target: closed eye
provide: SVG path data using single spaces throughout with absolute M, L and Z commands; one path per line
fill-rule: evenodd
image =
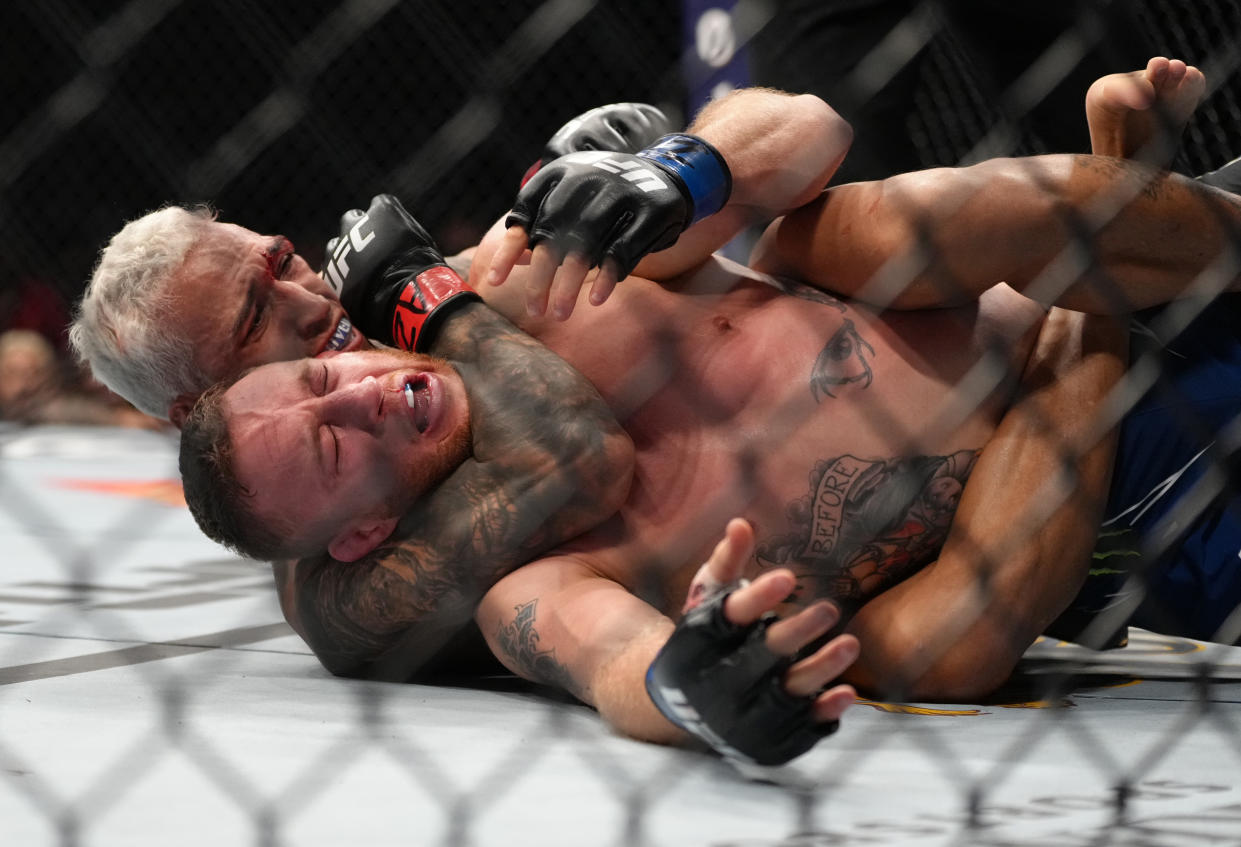
M 246 332 L 244 339 L 244 343 L 251 343 L 261 336 L 266 326 L 269 311 L 265 295 L 260 295 L 256 300 L 253 317 Z
M 336 427 L 325 423 L 318 429 L 320 442 L 318 448 L 322 464 L 329 469 L 331 475 L 335 476 L 339 474 L 340 448 Z M 325 442 L 329 437 L 331 442 L 330 446 Z
M 317 396 L 325 396 L 328 390 L 329 374 L 326 364 L 322 364 L 322 377 L 318 387 Z

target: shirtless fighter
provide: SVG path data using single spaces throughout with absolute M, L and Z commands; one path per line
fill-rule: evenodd
M 728 514 L 744 514 L 775 542 L 806 529 L 784 509 L 808 499 L 855 494 L 848 531 L 836 535 L 801 597 L 809 601 L 845 576 L 841 598 L 852 609 L 937 555 L 944 494 L 964 479 L 971 461 L 1012 399 L 1011 385 L 985 371 L 1026 373 L 1028 386 L 1073 385 L 1079 374 L 1097 390 L 1112 353 L 1092 351 L 1075 315 L 1043 321 L 1043 308 L 1005 288 L 993 288 L 968 305 L 936 312 L 881 315 L 859 304 L 794 299 L 771 288 L 772 279 L 686 248 L 692 260 L 658 284 L 634 276 L 607 303 L 567 322 L 523 316 L 525 298 L 510 285 L 486 296 L 593 378 L 635 439 L 639 454 L 635 486 L 617 518 L 553 556 L 519 569 L 499 584 L 479 611 L 479 619 L 497 651 L 519 666 L 523 655 L 504 650 L 506 638 L 555 675 L 563 667 L 573 688 L 619 726 L 641 737 L 666 737 L 668 726 L 633 694 L 632 668 L 644 669 L 672 626 L 668 617 L 691 578 L 683 563 L 702 559 Z M 912 228 L 899 199 L 913 186 L 928 218 L 952 222 L 948 239 L 987 244 L 979 219 L 1021 246 L 1010 275 L 998 270 L 1003 257 L 985 256 L 977 268 L 952 268 L 981 291 L 1003 275 L 1016 287 L 1028 286 L 1069 241 L 1063 222 L 1046 214 L 1049 199 L 1081 212 L 1104 190 L 1144 185 L 1151 175 L 1112 167 L 1102 170 L 1089 159 L 1055 158 L 1003 163 L 834 190 L 822 206 L 849 207 L 870 224 L 848 273 L 900 252 Z M 1121 207 L 1105 232 L 1101 257 L 1104 268 L 1140 271 L 1155 258 L 1168 259 L 1162 273 L 1141 275 L 1132 303 L 1153 303 L 1182 291 L 1202 266 L 1198 255 L 1225 242 L 1223 228 L 1212 217 L 1212 199 L 1175 178 L 1159 176 L 1160 193 L 1129 190 L 1136 203 Z M 260 369 L 225 392 L 224 410 L 259 418 L 273 389 L 300 414 L 273 414 L 268 433 L 295 422 L 330 431 L 348 423 L 325 423 L 329 398 L 340 389 L 365 398 L 365 380 L 381 376 L 343 355 L 315 362 Z M 1006 672 L 1048 617 L 1044 607 L 1024 620 L 1002 622 L 1011 633 L 996 644 L 996 662 L 954 682 L 982 687 Z M 1057 439 L 1078 445 L 1082 478 L 1096 480 L 1079 494 L 1100 501 L 1098 432 L 1078 402 L 1081 419 L 1060 413 Z M 1196 249 L 1172 256 L 1150 237 L 1145 215 L 1154 212 L 1195 224 Z M 905 561 L 868 584 L 839 564 L 876 543 L 898 545 Z M 263 462 L 248 462 L 245 436 L 234 443 L 234 463 L 258 513 L 279 508 L 264 495 Z M 800 667 L 816 684 L 851 658 L 848 640 L 838 640 Z M 830 627 L 830 612 L 813 602 L 785 643 L 800 646 Z M 1100 299 L 1078 274 L 1065 281 L 1065 303 L 1098 307 Z M 990 203 L 966 203 L 967 191 L 998 179 L 1006 194 Z M 968 373 L 982 388 L 957 409 L 949 391 Z M 1063 516 L 1093 541 L 1091 512 L 1067 504 Z M 476 274 L 507 239 L 497 230 L 473 257 Z M 816 714 L 825 718 L 849 692 L 838 688 L 819 698 Z M 540 603 L 553 608 L 546 628 L 533 640 Z M 902 536 L 884 537 L 892 519 L 917 514 L 919 521 L 900 521 Z M 663 256 L 684 261 L 686 240 Z M 775 570 L 753 585 L 781 585 Z M 1051 580 L 1059 592 L 1075 587 L 1071 580 Z M 528 273 L 543 271 L 536 251 Z M 934 274 L 925 274 L 920 291 L 934 284 Z M 616 361 L 618 349 L 630 356 L 622 368 Z
M 476 403 L 503 402 L 503 414 L 481 414 L 471 432 L 470 473 L 458 474 L 459 486 L 440 485 L 427 519 L 362 580 L 389 614 L 401 614 L 397 586 L 411 567 L 425 575 L 440 570 L 437 583 L 467 595 L 460 610 L 441 596 L 442 628 L 425 615 L 414 643 L 399 649 L 398 625 L 372 636 L 357 628 L 352 635 L 369 645 L 359 656 L 357 640 L 338 655 L 322 639 L 320 656 L 330 669 L 358 668 L 361 661 L 376 675 L 400 678 L 431 670 L 424 658 L 442 653 L 438 639 L 468 617 L 482 590 L 471 591 L 452 569 L 477 575 L 488 587 L 494 579 L 481 576 L 494 567 L 499 573 L 571 537 L 610 514 L 627 489 L 631 444 L 595 391 L 576 371 L 482 304 L 455 299 L 451 332 L 424 332 L 422 349 L 476 371 L 470 387 Z M 126 224 L 102 253 L 69 335 L 73 346 L 100 380 L 148 413 L 180 423 L 203 389 L 254 365 L 335 351 L 369 349 L 372 343 L 355 328 L 328 281 L 312 270 L 283 236 L 264 236 L 217 220 L 209 210 L 166 207 Z M 548 141 L 527 179 L 544 163 L 574 150 L 638 150 L 668 131 L 667 117 L 646 104 L 620 103 L 594 109 L 569 121 Z M 358 569 L 338 595 L 325 586 L 321 602 L 346 604 L 361 591 Z M 272 561 L 278 584 L 285 585 L 288 562 Z M 370 255 L 396 249 L 397 245 L 369 241 Z M 301 632 L 295 608 L 287 607 L 290 623 Z

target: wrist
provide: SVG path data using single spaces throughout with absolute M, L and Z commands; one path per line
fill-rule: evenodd
M 653 162 L 674 177 L 689 201 L 692 209 L 687 227 L 719 211 L 728 201 L 732 187 L 731 172 L 722 154 L 702 138 L 682 133 L 674 133 L 663 137 L 635 155 Z
M 393 345 L 402 349 L 425 353 L 444 318 L 462 304 L 482 299 L 455 271 L 445 265 L 437 264 L 422 271 L 410 278 L 400 287 L 391 310 L 390 332 Z

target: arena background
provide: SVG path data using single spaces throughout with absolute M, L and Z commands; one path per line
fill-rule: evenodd
M 803 847 L 832 844 L 1241 844 L 1241 662 L 1234 653 L 1139 633 L 1121 657 L 1044 641 L 1032 650 L 1027 668 L 1089 671 L 1090 686 L 1045 688 L 1025 701 L 986 705 L 866 704 L 853 710 L 847 730 L 773 782 L 755 782 L 709 757 L 614 738 L 589 711 L 505 680 L 463 689 L 365 685 L 331 679 L 280 622 L 262 566 L 236 559 L 199 537 L 178 500 L 172 435 L 9 424 L 0 429 L 0 518 L 8 552 L 0 562 L 0 844 L 698 844 Z M 1181 57 L 1206 71 L 1210 94 L 1187 129 L 1175 168 L 1193 174 L 1220 166 L 1241 150 L 1241 3 L 1234 0 L 1144 0 L 1140 2 L 660 2 L 656 0 L 14 0 L 0 6 L 4 105 L 0 112 L 0 329 L 29 324 L 63 345 L 57 323 L 81 292 L 99 248 L 123 221 L 168 202 L 209 202 L 231 220 L 288 235 L 313 264 L 342 213 L 381 191 L 396 193 L 450 252 L 471 243 L 509 204 L 521 174 L 564 120 L 601 102 L 649 101 L 682 120 L 715 92 L 752 82 L 820 92 L 855 122 L 857 138 L 842 180 L 1015 153 L 1087 149 L 1081 96 L 1099 73 L 1139 68 L 1150 54 Z

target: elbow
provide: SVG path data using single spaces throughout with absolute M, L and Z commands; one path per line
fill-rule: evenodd
M 809 202 L 822 191 L 843 160 L 852 142 L 853 132 L 848 122 L 819 97 L 808 94 L 793 95 L 762 88 L 739 90 L 708 105 L 690 127 L 690 131 L 723 149 L 728 148 L 736 153 L 728 157 L 733 179 L 732 204 L 749 208 L 762 217 L 769 218 Z
M 885 701 L 970 703 L 985 699 L 999 688 L 1009 679 L 1022 653 L 994 639 L 977 637 L 971 634 L 952 643 L 932 643 L 923 634 L 888 632 L 878 644 L 872 639 L 863 641 L 862 656 L 847 680 L 871 696 Z
M 804 192 L 789 204 L 789 208 L 796 208 L 812 201 L 823 190 L 842 163 L 852 144 L 854 133 L 850 123 L 824 101 L 816 96 L 804 93 L 793 98 L 794 116 L 792 127 L 799 137 L 804 139 L 808 148 L 819 151 L 818 172 L 809 178 Z
M 769 172 L 760 180 L 768 186 L 770 207 L 763 210 L 769 216 L 799 208 L 813 201 L 821 194 L 843 162 L 853 140 L 852 126 L 822 99 L 810 94 L 781 98 L 782 111 L 780 120 L 773 122 L 775 135 L 783 140 L 779 148 L 798 152 L 779 161 L 766 162 Z
M 976 702 L 987 698 L 1009 680 L 1019 657 L 1005 658 L 967 655 L 930 668 L 915 681 L 911 690 L 912 699 L 936 702 Z M 961 651 L 968 654 L 974 651 Z

